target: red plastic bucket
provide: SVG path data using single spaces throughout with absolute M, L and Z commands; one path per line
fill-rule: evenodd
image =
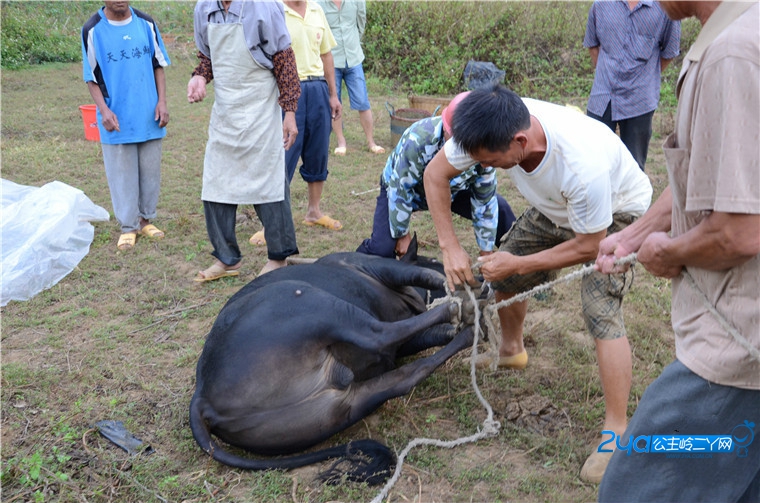
M 100 138 L 96 114 L 97 106 L 93 104 L 79 106 L 82 116 L 84 127 L 85 139 L 91 141 L 100 141 Z

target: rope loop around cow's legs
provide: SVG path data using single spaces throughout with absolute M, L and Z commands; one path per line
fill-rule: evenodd
M 421 445 L 429 445 L 447 448 L 452 448 L 467 443 L 472 443 L 482 439 L 498 435 L 501 425 L 493 416 L 493 409 L 483 396 L 477 384 L 475 369 L 475 357 L 477 353 L 477 347 L 480 337 L 480 312 L 475 295 L 469 285 L 465 285 L 465 291 L 475 308 L 474 333 L 472 349 L 473 353 L 470 369 L 470 375 L 473 388 L 478 399 L 486 409 L 487 416 L 482 425 L 482 429 L 472 435 L 449 441 L 425 438 L 416 438 L 410 441 L 397 457 L 396 467 L 393 474 L 378 495 L 373 499 L 371 503 L 381 503 L 400 477 L 405 457 L 415 447 Z M 462 320 L 462 299 L 452 294 L 446 284 L 447 296 L 441 301 L 458 303 L 459 308 L 459 319 Z M 437 299 L 431 306 L 440 304 L 441 299 Z
M 593 271 L 593 265 L 589 265 L 554 281 L 548 282 L 500 303 L 487 305 L 481 313 L 476 297 L 469 285 L 464 285 L 464 289 L 475 310 L 474 333 L 472 348 L 472 356 L 470 362 L 470 375 L 473 389 L 478 399 L 486 410 L 487 416 L 482 425 L 482 429 L 470 436 L 448 441 L 424 438 L 416 438 L 409 442 L 397 457 L 396 467 L 394 473 L 377 496 L 373 499 L 371 503 L 381 503 L 400 476 L 405 458 L 412 448 L 421 445 L 429 445 L 450 448 L 498 435 L 501 425 L 493 416 L 493 409 L 483 396 L 477 383 L 475 362 L 476 364 L 478 344 L 481 338 L 481 317 L 485 313 L 485 324 L 488 328 L 490 345 L 498 351 L 498 342 L 496 336 L 496 330 L 491 319 L 491 314 L 500 308 L 527 299 L 540 292 L 547 290 L 560 283 L 572 281 Z M 433 302 L 429 307 L 448 302 L 455 302 L 459 307 L 459 321 L 463 318 L 462 299 L 451 292 L 445 281 L 446 296 Z M 616 265 L 632 264 L 636 259 L 635 253 L 616 261 Z M 495 363 L 499 358 L 493 358 Z

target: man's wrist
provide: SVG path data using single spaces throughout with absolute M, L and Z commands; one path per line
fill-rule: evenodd
M 455 236 L 451 239 L 439 239 L 439 246 L 441 250 L 445 252 L 454 250 L 460 247 L 459 243 Z

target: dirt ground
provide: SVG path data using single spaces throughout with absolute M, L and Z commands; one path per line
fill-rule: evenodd
M 209 328 L 227 299 L 255 276 L 266 259 L 264 250 L 247 245 L 247 238 L 261 227 L 250 208 L 241 208 L 237 234 L 246 255 L 242 276 L 199 285 L 190 279 L 211 261 L 199 196 L 204 142 L 211 98 L 197 107 L 186 104 L 185 87 L 193 59 L 178 54 L 167 73 L 172 119 L 164 146 L 162 194 L 156 224 L 168 233 L 164 241 L 139 240 L 135 249 L 127 253 L 115 250 L 119 228 L 115 221 L 95 223 L 95 238 L 89 254 L 69 276 L 27 302 L 12 302 L 2 309 L 2 501 L 140 502 L 145 501 L 292 501 L 297 502 L 370 501 L 381 489 L 355 484 L 321 485 L 314 476 L 326 466 L 260 473 L 231 469 L 209 460 L 196 445 L 188 428 L 187 409 L 194 387 L 195 366 Z M 593 346 L 580 315 L 577 282 L 570 282 L 530 301 L 524 339 L 531 359 L 527 371 L 477 372 L 477 385 L 501 427 L 497 436 L 449 448 L 422 446 L 411 450 L 399 478 L 384 501 L 405 502 L 504 501 L 594 501 L 597 488 L 578 479 L 578 471 L 602 429 L 603 405 Z M 95 203 L 112 211 L 98 144 L 84 140 L 77 104 L 90 102 L 78 65 L 58 65 L 2 74 L 2 138 L 3 178 L 37 187 L 56 179 L 82 189 Z M 386 402 L 378 411 L 326 443 L 330 445 L 364 437 L 383 441 L 399 454 L 413 438 L 455 440 L 481 431 L 488 410 L 477 398 L 464 362 L 468 349 L 453 358 L 407 396 Z M 386 159 L 363 150 L 357 115 L 348 111 L 346 123 L 350 154 L 343 158 L 332 157 L 322 209 L 344 222 L 344 230 L 337 233 L 301 225 L 306 199 L 306 185 L 296 177 L 291 190 L 301 257 L 311 258 L 355 248 L 370 232 L 377 180 Z M 626 321 L 634 355 L 634 382 L 628 409 L 632 413 L 643 390 L 673 357 L 668 283 L 651 277 L 639 268 L 635 285 L 625 302 Z M 98 434 L 93 423 L 105 419 L 119 420 L 156 452 L 131 457 Z M 386 101 L 405 107 L 407 98 L 377 84 L 371 90 L 378 142 L 390 149 L 389 117 L 381 110 Z M 667 183 L 660 144 L 670 118 L 658 115 L 648 170 L 657 195 Z M 428 214 L 416 214 L 413 222 L 424 254 L 438 257 L 437 240 Z M 519 214 L 526 205 L 502 175 L 499 189 Z M 469 224 L 457 220 L 457 231 L 476 256 Z

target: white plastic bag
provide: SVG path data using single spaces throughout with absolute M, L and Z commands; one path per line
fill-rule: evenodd
M 94 236 L 94 228 L 89 221 L 109 221 L 109 213 L 103 208 L 96 205 L 80 190 L 58 181 L 51 182 L 40 188 L 20 185 L 2 178 L 2 216 L 0 225 L 2 242 L 2 268 L 0 280 L 0 306 L 4 306 L 11 300 L 27 300 L 43 290 L 51 287 L 71 272 L 88 252 Z

